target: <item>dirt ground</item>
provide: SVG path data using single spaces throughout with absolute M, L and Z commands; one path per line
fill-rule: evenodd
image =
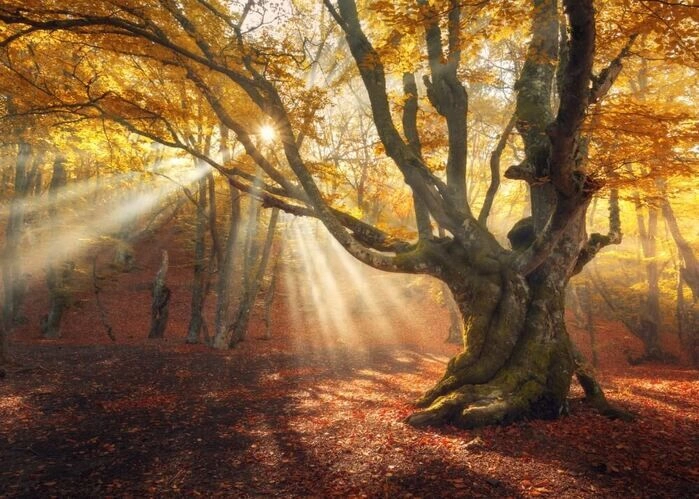
M 185 249 L 172 250 L 170 280 L 173 296 L 169 329 L 164 340 L 147 340 L 150 301 L 148 287 L 158 266 L 159 250 L 173 241 L 148 242 L 136 272 L 103 279 L 101 296 L 117 339 L 114 343 L 106 335 L 90 288 L 85 289 L 67 316 L 62 340 L 40 340 L 37 319 L 46 305 L 45 290 L 36 287 L 27 303 L 27 322 L 16 330 L 12 348 L 18 364 L 9 368 L 0 383 L 0 497 L 128 497 L 163 496 L 286 497 L 699 497 L 699 377 L 696 371 L 680 366 L 649 365 L 630 367 L 624 361 L 624 351 L 638 348 L 616 323 L 599 323 L 597 343 L 602 351 L 600 375 L 610 400 L 639 415 L 635 422 L 610 421 L 595 414 L 581 404 L 579 387 L 573 389 L 569 416 L 553 422 L 524 422 L 506 427 L 469 431 L 452 428 L 417 430 L 403 423 L 415 398 L 438 378 L 456 347 L 444 343 L 448 318 L 445 308 L 419 292 L 407 297 L 402 306 L 384 302 L 381 319 L 395 325 L 391 331 L 377 330 L 378 316 L 357 317 L 350 336 L 325 335 L 311 322 L 292 321 L 287 289 L 280 289 L 274 306 L 272 340 L 262 342 L 260 317 L 254 319 L 249 339 L 233 350 L 222 352 L 183 343 L 187 324 L 189 271 Z M 585 334 L 572 328 L 582 349 L 589 348 Z

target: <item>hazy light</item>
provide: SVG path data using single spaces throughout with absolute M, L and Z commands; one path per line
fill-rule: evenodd
M 293 219 L 286 227 L 285 264 L 283 268 L 283 277 L 286 283 L 286 294 L 291 322 L 302 337 L 297 338 L 298 347 L 303 349 L 332 350 L 340 343 L 350 345 L 361 350 L 370 350 L 379 344 L 399 346 L 398 330 L 411 328 L 409 317 L 405 312 L 407 303 L 402 290 L 408 281 L 403 277 L 375 270 L 355 260 L 329 235 L 321 224 L 305 219 Z
M 276 132 L 272 126 L 268 125 L 264 125 L 260 128 L 259 135 L 263 142 L 271 142 L 276 136 Z
M 193 168 L 190 165 L 189 169 L 173 172 L 172 177 L 176 182 L 158 178 L 144 187 L 142 183 L 128 189 L 116 198 L 99 205 L 89 205 L 69 211 L 61 209 L 57 221 L 49 220 L 40 225 L 26 229 L 23 234 L 26 247 L 31 249 L 22 253 L 21 260 L 23 272 L 30 274 L 40 270 L 48 263 L 58 263 L 78 256 L 86 251 L 97 238 L 109 235 L 120 229 L 123 223 L 140 215 L 152 212 L 167 196 L 180 191 L 182 185 L 190 185 L 211 171 L 208 166 Z M 108 191 L 114 190 L 118 185 L 103 184 L 99 187 Z M 70 191 L 59 192 L 70 198 Z M 56 204 L 64 203 L 64 200 L 58 199 Z
M 53 196 L 49 196 L 49 192 L 44 192 L 36 196 L 30 196 L 12 201 L 7 201 L 0 204 L 0 218 L 8 217 L 12 203 L 18 209 L 22 210 L 25 216 L 29 216 L 47 209 L 50 207 L 59 207 L 77 201 L 83 200 L 91 195 L 95 195 L 96 191 L 103 188 L 103 184 L 114 185 L 115 182 L 132 180 L 136 178 L 138 174 L 133 172 L 97 177 L 86 180 L 71 182 L 55 191 Z

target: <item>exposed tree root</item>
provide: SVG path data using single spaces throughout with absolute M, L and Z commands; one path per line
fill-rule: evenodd
M 554 419 L 567 412 L 567 397 L 575 365 L 563 318 L 563 297 L 551 297 L 553 287 L 541 286 L 527 299 L 527 285 L 515 279 L 507 279 L 495 313 L 488 329 L 488 340 L 484 345 L 476 362 L 463 362 L 464 358 L 473 361 L 468 352 L 456 356 L 449 364 L 444 378 L 418 401 L 421 410 L 407 418 L 407 423 L 416 426 L 430 426 L 448 423 L 467 428 L 472 428 L 495 424 L 506 424 L 523 419 Z
M 559 415 L 558 411 L 551 412 L 547 407 L 546 398 L 547 387 L 545 382 L 526 373 L 521 376 L 511 375 L 508 369 L 489 383 L 478 385 L 467 385 L 438 398 L 426 409 L 417 412 L 407 418 L 406 422 L 414 426 L 434 426 L 448 423 L 467 428 L 475 428 L 493 424 L 506 424 L 529 416 L 549 419 Z
M 515 346 L 526 316 L 526 298 L 527 288 L 524 281 L 515 277 L 503 280 L 502 292 L 493 299 L 487 300 L 489 305 L 486 309 L 487 315 L 482 313 L 477 316 L 467 316 L 465 331 L 465 350 L 450 360 L 445 374 L 436 386 L 423 395 L 415 404 L 419 407 L 428 407 L 441 397 L 447 395 L 458 388 L 470 385 L 478 385 L 492 381 L 508 360 Z M 481 296 L 480 303 L 487 301 Z M 475 336 L 478 340 L 474 341 Z
M 575 374 L 585 394 L 585 403 L 591 406 L 602 415 L 611 419 L 620 419 L 624 421 L 633 421 L 636 416 L 632 413 L 617 407 L 608 401 L 601 386 L 595 378 L 593 370 L 579 351 L 575 348 L 574 352 L 575 358 Z

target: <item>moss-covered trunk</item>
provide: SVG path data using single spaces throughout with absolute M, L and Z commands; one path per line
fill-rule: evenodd
M 418 401 L 419 411 L 408 418 L 408 423 L 419 426 L 449 423 L 465 427 L 477 427 L 492 424 L 503 424 L 522 419 L 553 419 L 566 412 L 566 402 L 573 375 L 584 376 L 586 383 L 582 383 L 588 398 L 601 411 L 615 417 L 624 417 L 622 413 L 609 407 L 598 384 L 569 339 L 564 320 L 566 285 L 575 268 L 580 249 L 587 237 L 584 228 L 584 211 L 581 210 L 570 222 L 546 262 L 526 277 L 516 271 L 510 260 L 501 260 L 498 271 L 478 272 L 466 259 L 461 267 L 451 267 L 437 275 L 449 286 L 464 319 L 464 350 L 449 361 L 444 377 Z M 508 236 L 515 247 L 521 242 L 524 226 L 534 222 L 525 220 L 516 225 Z
M 539 275 L 526 282 L 520 276 L 503 274 L 495 277 L 481 279 L 477 285 L 466 288 L 451 283 L 452 290 L 465 318 L 465 349 L 449 362 L 445 375 L 435 387 L 427 392 L 418 403 L 422 410 L 412 415 L 408 421 L 415 425 L 434 425 L 450 423 L 465 427 L 476 427 L 491 424 L 506 423 L 525 418 L 554 418 L 565 412 L 567 395 L 574 370 L 574 359 L 564 322 L 564 290 L 559 280 Z

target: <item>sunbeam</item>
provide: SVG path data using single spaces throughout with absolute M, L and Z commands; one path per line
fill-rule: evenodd
M 385 310 L 383 310 L 379 303 L 379 298 L 374 291 L 371 272 L 367 272 L 368 268 L 355 260 L 345 251 L 337 241 L 331 239 L 329 243 L 333 251 L 335 257 L 340 264 L 343 272 L 349 279 L 354 288 L 353 292 L 357 294 L 356 303 L 353 308 L 357 314 L 367 317 L 371 322 L 371 326 L 378 334 L 395 338 L 392 325 L 386 318 Z M 386 277 L 383 273 L 380 278 Z
M 301 297 L 304 301 L 307 302 L 310 294 L 310 302 L 303 305 L 310 305 L 312 310 L 316 317 L 322 337 L 323 343 L 328 344 L 333 333 L 327 306 L 324 302 L 319 277 L 315 263 L 315 257 L 318 255 L 312 255 L 308 248 L 305 239 L 312 236 L 306 224 L 300 223 L 292 226 L 294 248 L 297 250 L 297 255 L 300 260 L 302 275 L 305 278 L 300 287 Z
M 380 343 L 402 347 L 396 330 L 408 331 L 412 329 L 409 321 L 408 300 L 402 290 L 408 282 L 404 276 L 391 275 L 370 268 L 354 260 L 325 230 L 319 222 L 302 219 L 294 219 L 287 225 L 285 236 L 288 241 L 284 277 L 287 293 L 286 297 L 291 321 L 295 329 L 307 333 L 298 341 L 301 348 L 308 348 L 310 342 L 312 347 L 326 349 L 342 344 L 350 344 L 357 350 L 369 350 Z
M 93 194 L 98 190 L 104 188 L 105 183 L 111 185 L 121 181 L 131 181 L 141 174 L 130 172 L 99 178 L 99 183 L 92 179 L 81 181 L 71 183 L 54 191 L 54 195 L 50 196 L 48 192 L 41 193 L 40 195 L 18 199 L 0 204 L 0 219 L 8 216 L 12 207 L 22 210 L 25 216 L 29 216 L 45 210 L 51 207 L 61 208 L 68 204 L 79 200 Z
M 95 238 L 113 233 L 126 221 L 151 211 L 166 197 L 185 186 L 191 185 L 211 170 L 207 165 L 178 172 L 174 182 L 161 179 L 155 180 L 149 192 L 143 192 L 143 186 L 139 185 L 121 194 L 116 198 L 103 205 L 79 208 L 67 215 L 63 209 L 58 222 L 49 221 L 25 231 L 25 236 L 31 240 L 30 250 L 23 253 L 20 258 L 23 272 L 31 274 L 40 270 L 48 263 L 59 263 L 79 256 Z M 66 190 L 57 196 L 64 194 L 71 196 L 71 192 Z M 58 200 L 56 204 L 66 203 L 66 200 Z

